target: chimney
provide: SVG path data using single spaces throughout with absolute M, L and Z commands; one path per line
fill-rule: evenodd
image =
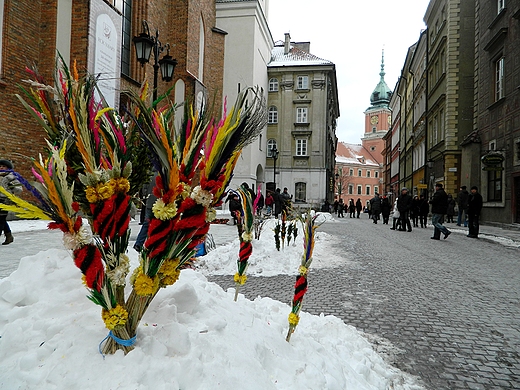
M 289 53 L 290 49 L 290 42 L 291 40 L 290 33 L 285 33 L 285 39 L 284 50 L 284 54 L 287 55 Z

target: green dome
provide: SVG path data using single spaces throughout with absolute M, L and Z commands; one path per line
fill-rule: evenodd
M 392 91 L 390 89 L 387 85 L 384 79 L 385 74 L 384 69 L 384 52 L 383 52 L 381 65 L 380 80 L 376 87 L 372 93 L 370 99 L 372 107 L 388 107 L 392 95 Z

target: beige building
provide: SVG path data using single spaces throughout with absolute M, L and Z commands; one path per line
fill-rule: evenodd
M 456 194 L 461 185 L 471 185 L 462 164 L 463 157 L 460 144 L 473 129 L 473 102 L 474 86 L 473 79 L 474 57 L 474 25 L 475 5 L 473 1 L 451 0 L 431 0 L 424 17 L 428 30 L 427 116 L 426 129 L 428 172 L 431 183 L 443 182 L 447 193 Z
M 336 122 L 339 115 L 338 96 L 335 65 L 331 62 L 317 57 L 310 53 L 310 43 L 292 43 L 289 34 L 285 34 L 285 41 L 275 43 L 268 69 L 268 118 L 267 141 L 266 182 L 268 189 L 288 187 L 289 193 L 293 195 L 294 205 L 304 207 L 318 207 L 326 200 L 332 203 L 334 194 L 334 170 L 337 139 L 336 134 Z

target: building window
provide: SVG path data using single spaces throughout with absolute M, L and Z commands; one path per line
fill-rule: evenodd
M 375 126 L 373 127 L 372 128 L 372 133 L 376 133 L 377 129 Z
M 268 91 L 271 92 L 277 92 L 279 88 L 278 78 L 272 78 L 269 80 Z
M 514 165 L 520 165 L 520 140 L 518 137 L 515 141 L 514 152 Z
M 132 36 L 132 0 L 123 0 L 122 19 L 122 37 L 121 60 L 121 73 L 125 75 L 130 77 L 130 60 L 131 56 Z
M 375 178 L 378 178 L 379 176 L 379 172 L 377 171 L 376 170 L 374 176 L 375 174 Z
M 504 96 L 504 57 L 501 57 L 500 59 L 495 62 L 495 101 L 497 101 L 503 98 Z
M 296 123 L 308 123 L 307 117 L 308 118 L 307 113 L 308 115 L 308 109 L 305 107 L 299 107 L 297 108 L 296 119 Z
M 488 171 L 488 194 L 487 201 L 492 202 L 502 202 L 502 171 Z
M 354 188 L 352 184 L 349 184 L 348 187 L 348 194 L 351 195 L 353 194 L 354 190 Z
M 297 79 L 297 89 L 300 90 L 304 89 L 304 90 L 308 89 L 308 76 L 298 76 Z
M 277 144 L 275 139 L 269 139 L 267 142 L 267 157 L 272 157 L 272 152 L 273 148 L 277 148 Z
M 505 7 L 505 0 L 498 0 L 497 3 L 497 13 L 500 13 Z
M 371 173 L 370 170 L 367 170 L 366 173 L 366 177 L 369 178 L 371 177 Z
M 362 195 L 362 187 L 363 186 L 359 185 L 357 187 L 357 195 Z
M 349 169 L 349 176 L 353 176 L 354 175 L 354 171 L 351 167 L 351 169 Z
M 358 171 L 358 177 L 361 177 L 362 175 L 362 171 L 360 168 Z
M 306 183 L 302 182 L 297 182 L 295 185 L 295 194 L 294 199 L 295 197 L 295 202 L 300 203 L 306 202 Z
M 296 155 L 299 156 L 307 156 L 307 139 L 297 139 L 296 142 Z
M 273 106 L 270 106 L 268 112 L 268 123 L 270 124 L 274 124 L 278 123 L 278 114 L 277 107 Z
M 374 186 L 374 193 L 379 193 L 379 191 L 378 186 Z
M 364 195 L 370 195 L 370 186 L 367 185 L 366 188 L 366 194 Z

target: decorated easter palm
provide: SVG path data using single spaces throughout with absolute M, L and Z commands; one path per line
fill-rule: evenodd
M 3 207 L 34 218 L 51 219 L 49 227 L 61 229 L 76 264 L 82 271 L 91 300 L 102 307 L 102 318 L 110 333 L 99 351 L 113 354 L 118 348 L 128 352 L 133 348 L 139 323 L 159 288 L 174 284 L 181 271 L 209 230 L 209 223 L 215 216 L 214 207 L 220 205 L 243 147 L 252 142 L 266 124 L 265 102 L 261 89 L 247 89 L 240 93 L 235 105 L 221 121 L 211 120 L 204 110 L 196 111 L 186 103 L 181 128 L 174 128 L 176 107 L 168 103 L 161 109 L 149 107 L 146 84 L 140 95 L 132 96 L 128 114 L 133 120 L 128 133 L 121 119 L 114 110 L 95 98 L 96 80 L 88 76 L 81 80 L 74 70 L 71 74 L 62 61 L 58 60 L 55 75 L 56 88 L 45 85 L 34 71 L 30 90 L 24 90 L 27 101 L 18 97 L 46 131 L 49 139 L 46 158 L 35 161 L 33 171 L 36 181 L 33 185 L 20 178 L 39 202 L 39 208 L 11 195 L 14 205 Z M 130 278 L 132 288 L 128 298 L 125 294 L 129 264 L 126 254 L 129 239 L 130 181 L 133 157 L 127 144 L 128 135 L 137 132 L 147 146 L 149 158 L 157 173 L 154 194 L 157 198 L 139 265 Z M 86 215 L 90 228 L 83 224 L 80 214 Z M 74 171 L 76 181 L 67 175 Z

